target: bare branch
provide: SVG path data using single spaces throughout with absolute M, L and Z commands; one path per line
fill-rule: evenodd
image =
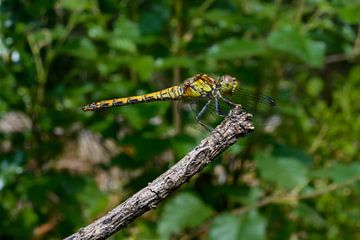
M 110 236 L 126 226 L 143 213 L 156 207 L 161 201 L 167 197 L 184 183 L 189 181 L 190 178 L 214 160 L 221 153 L 237 141 L 237 138 L 253 131 L 254 128 L 251 121 L 252 116 L 242 110 L 240 106 L 236 106 L 224 120 L 212 133 L 175 165 L 141 190 L 109 212 L 104 216 L 70 236 L 66 238 L 67 240 L 88 239 L 104 239 Z

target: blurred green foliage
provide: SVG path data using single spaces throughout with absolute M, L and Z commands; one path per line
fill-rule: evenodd
M 111 239 L 168 239 L 172 236 L 181 239 L 359 239 L 360 220 L 359 147 L 360 125 L 360 62 L 360 4 L 358 0 L 245 1 L 225 0 L 185 1 L 181 0 L 141 1 L 87 0 L 75 1 L 67 0 L 31 1 L 1 0 L 0 5 L 0 218 L 0 239 L 57 239 L 68 235 L 100 216 L 162 173 L 194 147 L 208 132 L 198 131 L 193 117 L 173 111 L 171 103 L 155 103 L 129 106 L 95 113 L 82 113 L 81 106 L 92 101 L 145 93 L 176 84 L 181 80 L 200 72 L 218 75 L 227 73 L 238 77 L 243 85 L 259 93 L 271 95 L 278 101 L 277 112 L 270 115 L 268 120 L 277 119 L 280 124 L 269 129 L 258 127 L 254 134 L 241 140 L 214 163 L 162 204 L 159 209 L 151 211 L 117 234 Z

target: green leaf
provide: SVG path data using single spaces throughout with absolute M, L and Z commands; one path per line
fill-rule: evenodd
M 324 83 L 321 78 L 317 77 L 313 77 L 311 78 L 310 78 L 306 86 L 307 90 L 307 92 L 310 96 L 315 97 L 319 95 L 322 90 L 324 86 Z
M 255 56 L 262 56 L 265 52 L 265 48 L 261 42 L 254 40 L 248 40 L 231 38 L 223 41 L 214 45 L 208 49 L 207 53 L 207 57 L 218 59 L 224 59 L 245 58 Z
M 126 116 L 127 119 L 133 128 L 139 130 L 143 128 L 145 126 L 148 119 L 145 119 L 144 117 L 143 108 L 141 108 L 138 106 L 136 106 L 131 107 L 127 107 L 121 108 L 119 111 L 123 114 L 121 115 Z
M 97 56 L 97 50 L 95 46 L 92 41 L 91 41 L 87 38 L 80 38 L 82 39 L 77 39 L 70 42 L 59 50 L 62 52 L 68 54 L 68 55 L 84 59 L 89 59 L 87 60 L 95 59 Z
M 160 58 L 156 60 L 156 62 L 157 68 L 162 69 L 168 69 L 174 67 L 174 66 L 179 67 L 188 68 L 192 67 L 195 63 L 195 59 L 194 58 L 178 56 L 179 57 L 172 57 Z
M 58 24 L 53 28 L 52 27 L 51 32 L 53 39 L 60 39 L 66 34 L 66 30 L 64 25 L 60 24 Z
M 135 43 L 131 40 L 124 38 L 119 38 L 111 37 L 108 43 L 110 48 L 111 48 L 123 51 L 124 52 L 134 54 L 137 52 L 137 47 Z
M 42 29 L 32 32 L 28 35 L 29 37 L 32 41 L 30 41 L 30 44 L 36 45 L 39 49 L 47 46 L 50 44 L 51 44 L 53 36 L 52 37 L 52 32 L 48 29 Z
M 326 222 L 318 212 L 317 212 L 311 207 L 304 203 L 299 203 L 294 210 L 294 212 L 298 218 L 300 218 L 303 222 L 309 226 L 317 228 L 320 228 L 326 226 Z
M 106 39 L 106 38 L 108 34 L 104 28 L 103 26 L 95 24 L 89 24 L 88 29 L 88 34 L 90 38 L 99 40 Z
M 169 239 L 172 234 L 177 233 L 186 228 L 193 227 L 197 226 L 212 215 L 213 210 L 202 202 L 196 195 L 189 193 L 183 193 L 178 195 L 174 198 L 169 201 L 164 207 L 160 220 L 158 227 L 158 233 L 162 239 Z
M 240 227 L 241 237 L 237 239 L 242 239 L 246 240 L 247 239 L 258 240 L 265 239 L 265 233 L 267 222 L 265 218 L 260 215 L 257 211 L 252 211 L 240 216 Z
M 317 67 L 322 67 L 323 63 L 324 63 L 326 47 L 325 43 L 317 41 L 310 40 L 306 40 L 305 44 L 306 48 L 306 53 L 302 59 L 306 64 L 307 62 L 310 66 Z
M 269 36 L 267 40 L 269 47 L 275 50 L 283 52 L 293 56 L 314 67 L 321 67 L 324 61 L 325 53 L 325 44 L 322 42 L 312 40 L 304 34 L 300 32 L 300 30 L 293 27 L 294 26 L 286 25 L 281 27 L 278 31 L 272 32 Z
M 0 56 L 4 56 L 8 54 L 9 50 L 8 49 L 4 43 L 3 38 L 0 38 Z
M 255 158 L 257 166 L 260 172 L 261 177 L 266 180 L 270 181 L 276 184 L 280 188 L 287 189 L 291 189 L 297 186 L 301 186 L 305 184 L 308 180 L 308 171 L 304 164 L 299 161 L 295 158 L 291 157 L 276 157 L 265 154 L 256 154 Z
M 130 66 L 139 74 L 141 80 L 144 80 L 148 82 L 150 77 L 152 74 L 155 68 L 155 63 L 153 57 L 149 56 L 136 56 L 138 57 L 134 57 L 130 62 Z
M 340 18 L 345 22 L 349 24 L 358 24 L 360 21 L 360 3 L 356 3 L 355 2 L 351 3 L 348 3 L 347 5 L 337 8 L 336 10 Z M 351 2 L 350 0 L 349 2 Z
M 114 33 L 114 37 L 118 38 L 119 37 L 133 40 L 137 39 L 140 35 L 140 32 L 137 24 L 124 17 L 119 17 L 116 21 L 114 25 L 114 30 L 113 35 Z
M 209 10 L 205 12 L 203 17 L 205 19 L 213 24 L 218 25 L 220 28 L 225 29 L 232 29 L 236 28 L 236 26 L 241 24 L 242 19 L 241 15 L 234 14 L 224 9 L 209 9 Z
M 312 176 L 316 178 L 320 177 L 324 177 L 332 179 L 335 183 L 341 183 L 360 175 L 360 163 L 354 163 L 347 165 L 342 164 L 336 162 L 331 166 L 327 168 L 318 170 L 313 172 Z
M 140 34 L 140 32 L 137 24 L 124 17 L 119 17 L 116 21 L 114 25 L 114 29 L 112 33 L 109 37 L 109 39 L 108 43 L 110 48 L 113 48 L 125 52 L 133 54 L 137 52 L 137 47 L 135 43 L 135 40 L 139 38 Z
M 98 187 L 94 181 L 89 179 L 86 179 L 87 181 L 83 188 L 76 193 L 75 196 L 84 206 L 83 213 L 82 211 L 83 216 L 87 219 L 95 217 L 105 209 L 108 203 L 108 199 L 106 195 L 98 189 Z
M 240 235 L 240 221 L 239 217 L 231 214 L 222 214 L 214 219 L 210 229 L 208 239 L 210 240 L 214 240 L 221 239 L 226 240 L 239 239 Z
M 170 6 L 164 7 L 166 6 L 157 5 L 153 5 L 155 6 L 150 9 L 148 9 L 141 14 L 140 17 L 139 23 L 139 27 L 141 31 L 144 35 L 149 34 L 160 34 L 163 29 L 166 25 L 170 17 L 170 10 L 171 12 Z
M 24 170 L 22 165 L 25 159 L 25 155 L 23 151 L 18 151 L 11 156 L 5 157 L 0 162 L 0 192 L 5 186 L 9 184 L 13 184 L 14 181 L 18 175 L 22 174 Z
M 219 239 L 226 240 L 242 240 L 240 239 L 248 240 L 246 239 L 258 240 L 265 239 L 266 222 L 265 218 L 259 215 L 257 211 L 252 211 L 247 213 L 240 216 L 237 216 L 229 214 L 223 214 L 215 218 L 210 229 L 208 239 L 211 240 L 215 240 Z
M 23 233 L 19 233 L 19 235 L 22 234 L 32 231 L 30 230 L 34 228 L 39 221 L 39 217 L 34 210 L 34 208 L 30 206 L 24 206 L 20 213 L 19 212 L 18 218 L 21 219 L 22 222 L 20 223 L 24 226 L 18 226 L 19 228 L 23 230 L 19 232 L 25 232 Z
M 73 10 L 71 11 L 80 10 L 91 9 L 91 7 L 96 6 L 95 1 L 93 0 L 79 0 L 75 1 L 69 0 L 61 0 L 60 2 L 59 0 L 59 5 L 66 9 Z
M 237 198 L 241 203 L 247 205 L 252 204 L 259 200 L 264 194 L 263 190 L 259 187 L 255 186 L 250 188 L 248 194 L 244 195 L 244 194 L 239 195 L 238 193 L 237 196 L 238 194 Z

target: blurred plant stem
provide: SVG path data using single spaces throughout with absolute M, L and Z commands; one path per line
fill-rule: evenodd
M 318 149 L 321 144 L 324 144 L 324 138 L 328 130 L 328 126 L 324 125 L 322 125 L 318 133 L 314 139 L 314 140 L 309 149 L 309 153 L 311 154 L 315 154 L 316 150 Z
M 45 59 L 45 64 L 40 54 L 41 48 L 47 45 L 51 41 L 51 37 L 49 32 L 43 31 L 45 37 L 43 41 L 35 40 L 35 33 L 31 33 L 27 35 L 27 39 L 34 61 L 36 72 L 36 81 L 38 85 L 34 86 L 32 100 L 32 104 L 30 105 L 30 109 L 27 109 L 31 116 L 32 120 L 32 129 L 34 136 L 36 142 L 32 141 L 33 148 L 36 149 L 40 146 L 43 139 L 42 134 L 41 128 L 39 123 L 41 115 L 44 110 L 42 105 L 44 100 L 45 87 L 48 75 L 49 59 Z M 47 58 L 49 56 L 48 52 L 53 50 L 49 50 L 46 55 Z
M 45 38 L 43 42 L 39 41 L 36 41 L 33 33 L 29 33 L 27 37 L 28 41 L 34 60 L 36 70 L 37 78 L 36 95 L 33 100 L 33 109 L 35 114 L 38 114 L 41 110 L 41 105 L 43 101 L 44 95 L 44 89 L 46 82 L 48 74 L 48 65 L 44 63 L 40 55 L 40 51 L 41 47 L 47 45 L 47 39 L 46 40 Z M 49 38 L 50 38 L 49 33 L 46 34 L 43 35 Z M 42 32 L 46 33 L 46 31 Z
M 295 17 L 295 22 L 298 24 L 302 23 L 301 22 L 302 17 L 304 12 L 305 5 L 304 0 L 300 0 L 299 2 L 298 0 L 298 5 Z
M 175 9 L 174 10 L 175 12 L 173 20 L 173 23 L 175 27 L 175 31 L 173 32 L 172 41 L 172 46 L 171 48 L 173 56 L 180 56 L 181 54 L 181 37 L 182 27 L 181 23 L 182 3 L 183 5 L 182 0 L 177 0 L 174 5 Z M 173 103 L 173 109 L 172 107 L 174 126 L 176 136 L 181 130 L 181 118 L 179 113 L 180 103 Z M 173 70 L 173 84 L 176 85 L 180 85 L 181 73 L 180 67 L 174 65 Z
M 207 0 L 205 1 L 204 1 L 198 9 L 197 14 L 198 15 L 200 15 L 204 13 L 215 1 L 216 0 Z
M 52 45 L 54 41 L 52 33 L 49 29 L 44 28 L 40 30 L 31 32 L 27 34 L 27 41 L 33 57 L 36 71 L 36 79 L 37 85 L 33 89 L 32 100 L 27 112 L 29 112 L 32 118 L 33 126 L 32 125 L 33 132 L 36 138 L 37 143 L 34 145 L 39 146 L 43 140 L 43 132 L 41 129 L 41 124 L 39 123 L 42 116 L 46 111 L 44 104 L 45 97 L 46 85 L 48 78 L 49 74 L 49 70 L 52 62 L 56 55 L 57 51 L 63 44 L 71 33 L 73 29 L 76 25 L 79 12 L 73 12 L 69 18 L 69 20 L 65 27 L 65 31 L 53 46 Z
M 360 53 L 360 23 L 358 26 L 358 31 L 356 40 L 354 42 L 354 51 L 356 55 L 359 55 Z
M 271 204 L 275 203 L 280 204 L 296 204 L 301 200 L 315 198 L 320 196 L 337 190 L 343 188 L 347 187 L 355 183 L 360 180 L 360 176 L 356 176 L 342 183 L 332 184 L 328 185 L 327 187 L 303 194 L 299 194 L 299 190 L 294 190 L 281 193 L 276 193 L 260 200 L 251 205 L 247 205 L 243 207 L 232 210 L 231 212 L 235 214 L 242 214 L 251 210 L 255 209 Z
M 335 54 L 327 56 L 325 61 L 327 65 L 328 64 L 344 61 L 352 61 L 360 55 L 360 25 L 359 23 L 358 28 L 357 36 L 354 42 L 353 48 L 351 52 L 351 54 L 345 54 L 343 53 L 339 54 Z

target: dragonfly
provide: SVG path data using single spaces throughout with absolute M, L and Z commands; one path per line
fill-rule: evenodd
M 209 130 L 211 130 L 201 119 L 208 109 L 210 109 L 220 116 L 225 116 L 224 108 L 224 104 L 231 108 L 239 104 L 231 100 L 235 96 L 243 96 L 249 102 L 257 102 L 272 107 L 276 107 L 276 102 L 272 97 L 255 93 L 240 87 L 240 84 L 238 79 L 230 75 L 226 74 L 216 78 L 203 73 L 199 73 L 185 80 L 182 84 L 169 87 L 159 91 L 141 95 L 126 97 L 116 98 L 108 100 L 98 101 L 88 104 L 83 107 L 83 111 L 95 111 L 97 110 L 134 104 L 158 101 L 186 100 L 193 102 L 200 100 L 204 103 L 197 112 L 196 119 L 202 126 Z

